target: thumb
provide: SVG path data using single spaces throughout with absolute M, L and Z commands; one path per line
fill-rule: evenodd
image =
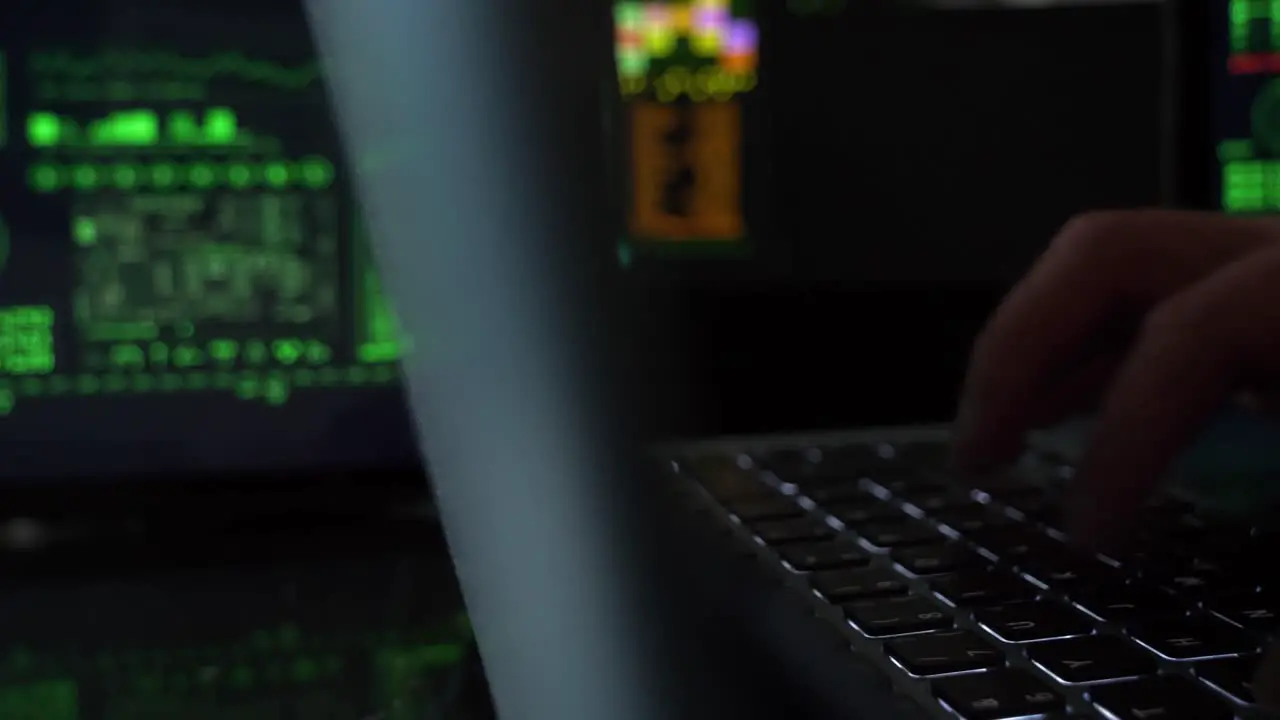
M 1270 711 L 1280 711 L 1280 642 L 1272 644 L 1263 656 L 1255 671 L 1252 687 L 1252 691 L 1258 705 Z

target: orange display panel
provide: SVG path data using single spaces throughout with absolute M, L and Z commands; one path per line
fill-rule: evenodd
M 632 202 L 630 214 L 630 232 L 635 240 L 672 241 L 738 241 L 744 238 L 746 228 L 742 205 L 742 115 L 740 106 L 733 103 L 668 104 L 638 103 L 631 106 L 632 159 Z

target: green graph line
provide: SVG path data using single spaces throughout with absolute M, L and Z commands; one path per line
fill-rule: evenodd
M 319 79 L 319 68 L 313 63 L 292 67 L 269 61 L 249 58 L 238 52 L 222 53 L 205 57 L 190 57 L 163 51 L 108 51 L 95 56 L 79 57 L 67 52 L 38 53 L 31 57 L 30 65 L 37 73 L 87 77 L 99 75 L 163 73 L 165 77 L 188 76 L 204 80 L 220 77 L 235 77 L 246 81 L 271 85 L 288 89 L 303 89 Z

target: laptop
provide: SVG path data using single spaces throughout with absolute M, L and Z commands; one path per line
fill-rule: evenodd
M 589 59 L 608 57 L 609 20 L 592 2 L 564 2 L 558 14 L 536 4 L 401 7 L 375 15 L 334 0 L 310 4 L 322 47 L 334 65 L 339 110 L 352 153 L 397 158 L 360 175 L 383 266 L 410 330 L 430 330 L 441 345 L 429 361 L 405 363 L 406 377 L 433 470 L 442 515 L 500 714 L 536 718 L 726 716 L 709 703 L 781 693 L 795 702 L 773 715 L 870 718 L 1253 718 L 1250 672 L 1274 625 L 1267 577 L 1241 561 L 1270 542 L 1265 527 L 1210 520 L 1193 501 L 1172 494 L 1153 503 L 1139 550 L 1121 557 L 1084 556 L 1067 549 L 1056 526 L 1055 503 L 1073 468 L 1068 434 L 1037 441 L 1009 475 L 968 487 L 941 472 L 948 436 L 946 426 L 918 426 L 730 439 L 660 446 L 648 464 L 626 462 L 646 434 L 646 389 L 619 359 L 653 359 L 608 321 L 626 305 L 599 239 L 612 233 L 651 236 L 696 197 L 688 172 L 668 177 L 678 189 L 651 194 L 653 216 L 619 229 L 603 141 L 597 148 L 599 108 L 614 96 Z M 1268 16 L 1239 25 L 1240 7 L 1169 2 L 1177 97 L 1174 160 L 1178 204 L 1221 207 L 1206 190 L 1222 175 L 1213 146 L 1248 135 L 1246 94 L 1229 102 L 1224 91 L 1258 82 L 1269 62 Z M 755 325 L 754 337 L 797 358 L 806 352 L 783 318 Z M 748 222 L 729 211 L 680 236 L 721 233 L 722 251 Z M 392 75 L 416 67 L 420 83 L 388 97 L 360 78 Z M 686 106 L 667 114 L 676 146 L 698 128 Z M 1267 203 L 1265 178 L 1231 195 L 1261 212 Z M 424 215 L 445 220 L 433 242 L 415 220 Z M 1228 52 L 1228 37 L 1263 49 Z M 783 295 L 760 292 L 759 306 Z
M 0 716 L 16 720 L 184 718 L 448 718 L 486 706 L 460 593 L 434 514 L 397 363 L 409 346 L 371 256 L 302 5 L 284 2 L 171 4 L 66 0 L 29 13 L 5 12 L 0 32 L 0 524 L 4 586 L 0 597 Z

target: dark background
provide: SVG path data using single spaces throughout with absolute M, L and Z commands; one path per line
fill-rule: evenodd
M 21 398 L 12 416 L 0 419 L 0 480 L 7 482 L 133 478 L 141 475 L 159 482 L 198 473 L 260 480 L 254 473 L 404 470 L 420 465 L 410 414 L 397 387 L 368 387 L 296 392 L 283 408 L 239 400 L 228 392 L 134 394 Z M 85 57 L 106 49 L 169 51 L 196 57 L 231 51 L 292 65 L 311 61 L 315 55 L 300 0 L 279 0 L 188 3 L 179 9 L 158 0 L 55 0 L 27 13 L 7 12 L 0 26 L 0 45 L 8 64 L 4 97 L 10 138 L 0 157 L 0 195 L 6 200 L 2 215 L 12 233 L 12 252 L 0 278 L 0 305 L 46 304 L 57 310 L 58 373 L 67 374 L 88 370 L 80 362 L 81 343 L 71 322 L 73 290 L 78 277 L 68 229 L 75 202 L 72 193 L 34 194 L 27 187 L 27 168 L 43 154 L 25 148 L 25 114 L 34 110 L 53 110 L 87 119 L 110 111 L 106 104 L 37 104 L 33 80 L 25 66 L 28 53 L 61 50 Z M 248 127 L 286 139 L 286 153 L 295 156 L 317 153 L 340 161 L 341 153 L 323 92 L 296 95 L 220 77 L 210 82 L 214 100 L 232 105 Z M 340 364 L 352 364 L 354 346 L 345 319 L 329 338 Z M 233 337 L 245 341 L 254 330 L 236 327 Z M 340 200 L 339 216 L 348 218 L 352 204 Z M 352 244 L 345 238 L 340 249 L 348 263 Z M 341 170 L 338 192 L 345 192 Z
M 840 16 L 802 19 L 782 13 L 767 19 L 762 71 L 771 126 L 767 140 L 773 164 L 766 184 L 771 224 L 759 235 L 757 260 L 726 267 L 723 260 L 649 266 L 637 273 L 648 315 L 676 333 L 670 351 L 651 353 L 684 403 L 672 403 L 661 424 L 668 434 L 682 436 L 946 420 L 951 416 L 970 341 L 1005 290 L 1071 215 L 1088 210 L 1152 205 L 1160 202 L 1162 73 L 1160 6 L 1145 4 L 1031 10 L 899 11 L 853 7 Z
M 767 160 L 749 202 L 763 209 L 754 259 L 667 259 L 645 263 L 627 276 L 649 328 L 636 332 L 633 352 L 654 361 L 653 396 L 667 399 L 657 430 L 669 437 L 943 420 L 950 416 L 971 338 L 1010 283 L 1071 214 L 1089 209 L 1153 204 L 1159 200 L 1160 12 L 1158 4 L 1027 10 L 893 10 L 854 2 L 839 15 L 796 16 L 781 2 L 763 3 L 762 113 L 767 122 L 751 148 Z M 41 37 L 32 30 L 100 34 L 105 14 L 113 42 L 157 43 L 163 27 L 209 28 L 135 2 L 100 5 L 83 0 L 64 0 L 57 9 L 89 4 L 100 9 L 69 25 L 52 5 L 8 31 L 15 37 Z M 297 0 L 254 3 L 280 11 L 280 33 L 305 34 Z M 387 406 L 372 402 L 345 414 L 365 426 Z M 403 414 L 394 421 L 406 456 L 414 455 Z M 333 425 L 333 437 L 351 440 L 349 422 Z

